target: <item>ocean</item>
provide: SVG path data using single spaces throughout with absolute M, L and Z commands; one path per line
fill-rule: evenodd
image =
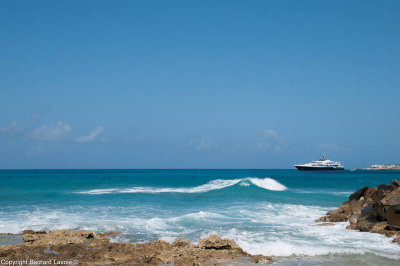
M 315 220 L 345 201 L 351 193 L 364 186 L 376 186 L 400 178 L 400 171 L 301 172 L 294 170 L 0 170 L 0 233 L 19 233 L 25 229 L 43 230 L 62 229 L 85 229 L 103 232 L 110 231 L 122 232 L 112 241 L 146 242 L 157 238 L 169 241 L 184 236 L 194 242 L 213 233 L 233 239 L 248 253 L 276 256 L 276 265 L 400 265 L 400 245 L 392 243 L 390 238 L 377 234 L 346 230 L 347 223 L 338 223 L 333 226 L 317 226 Z

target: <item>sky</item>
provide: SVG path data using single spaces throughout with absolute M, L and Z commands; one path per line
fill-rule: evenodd
M 261 1 L 210 0 L 194 1 L 74 1 L 5 1 L 0 2 L 0 169 L 77 168 L 292 168 L 294 163 L 303 163 L 320 158 L 325 151 L 330 159 L 341 161 L 346 168 L 366 167 L 376 163 L 400 163 L 400 1 L 308 1 L 265 0 Z

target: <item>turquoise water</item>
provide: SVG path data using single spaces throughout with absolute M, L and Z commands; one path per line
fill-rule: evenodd
M 65 228 L 70 229 L 88 229 L 100 231 L 118 231 L 122 233 L 112 241 L 122 241 L 141 242 L 159 238 L 170 241 L 177 237 L 185 236 L 193 241 L 213 233 L 230 238 L 234 238 L 241 247 L 249 253 L 279 256 L 278 264 L 310 264 L 314 261 L 347 261 L 349 265 L 360 263 L 375 264 L 397 263 L 400 256 L 400 245 L 393 244 L 390 239 L 381 235 L 345 230 L 346 223 L 339 223 L 334 226 L 316 226 L 315 219 L 324 215 L 326 211 L 338 206 L 354 191 L 364 186 L 376 186 L 383 183 L 388 183 L 393 179 L 400 179 L 400 172 L 381 171 L 377 172 L 365 171 L 323 172 L 300 172 L 296 170 L 28 170 L 14 171 L 2 170 L 0 174 L 0 232 L 18 233 L 25 229 L 46 230 Z

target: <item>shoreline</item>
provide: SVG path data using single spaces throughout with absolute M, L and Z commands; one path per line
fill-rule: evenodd
M 223 172 L 220 177 L 211 177 L 209 172 L 202 173 L 200 179 L 182 182 L 178 175 L 159 183 L 157 178 L 151 179 L 142 185 L 139 179 L 127 184 L 125 178 L 126 173 L 122 173 L 120 180 L 113 180 L 111 185 L 98 188 L 129 188 L 139 186 L 173 189 L 194 188 L 208 184 L 220 183 L 224 180 L 241 179 L 246 180 L 226 188 L 193 194 L 191 190 L 180 193 L 138 193 L 134 190 L 129 193 L 97 194 L 74 194 L 76 184 L 83 184 L 82 191 L 90 191 L 97 188 L 90 179 L 83 179 L 79 175 L 72 181 L 70 187 L 64 188 L 60 186 L 68 178 L 55 179 L 49 188 L 48 178 L 33 179 L 33 182 L 44 185 L 40 190 L 32 190 L 22 181 L 13 183 L 13 187 L 26 187 L 23 192 L 32 194 L 32 201 L 29 205 L 18 207 L 26 200 L 11 200 L 15 195 L 5 193 L 11 199 L 2 213 L 1 228 L 0 244 L 8 244 L 19 245 L 24 243 L 22 231 L 27 228 L 37 230 L 55 230 L 59 229 L 96 231 L 97 235 L 111 231 L 120 231 L 119 235 L 110 237 L 110 242 L 120 242 L 129 241 L 133 244 L 150 244 L 155 238 L 164 240 L 171 245 L 175 239 L 185 235 L 195 245 L 201 239 L 215 233 L 224 238 L 233 239 L 242 250 L 252 255 L 261 254 L 275 258 L 275 265 L 314 265 L 323 264 L 330 265 L 340 261 L 340 265 L 354 265 L 355 261 L 360 265 L 387 265 L 399 263 L 400 246 L 391 242 L 393 240 L 380 234 L 361 233 L 354 230 L 346 230 L 348 222 L 316 224 L 315 220 L 347 200 L 350 194 L 366 184 L 377 185 L 381 183 L 388 184 L 399 175 L 384 173 L 376 175 L 346 173 L 334 175 L 328 174 L 321 182 L 321 174 L 311 175 L 295 172 L 291 173 L 264 171 L 256 174 L 263 177 L 270 175 L 271 179 L 259 178 L 259 181 L 269 181 L 261 187 L 251 183 L 244 173 Z M 229 258 L 230 263 L 245 265 L 252 263 L 250 256 Z M 284 192 L 272 191 L 271 180 L 288 186 L 288 190 Z M 49 256 L 60 257 L 51 252 L 61 252 L 46 246 L 37 252 L 42 257 L 44 252 L 50 252 Z M 79 244 L 73 243 L 69 246 L 81 255 Z M 112 244 L 112 250 L 118 253 L 122 246 Z M 135 202 L 143 202 L 148 203 L 137 207 Z M 95 178 L 105 178 L 100 174 L 96 174 Z M 106 247 L 98 250 L 109 252 Z M 310 183 L 316 183 L 315 187 L 310 187 Z M 156 177 L 164 175 L 161 171 Z M 102 264 L 113 261 L 104 260 Z M 36 208 L 37 203 L 42 204 Z
M 376 187 L 364 187 L 351 194 L 348 201 L 343 202 L 339 208 L 330 211 L 326 213 L 326 216 L 321 217 L 315 221 L 332 224 L 330 223 L 343 222 L 350 222 L 346 229 L 364 232 L 376 233 L 384 235 L 388 237 L 394 237 L 393 241 L 400 245 L 400 181 L 396 180 L 393 180 L 389 185 L 383 184 Z
M 51 265 L 172 265 L 225 265 L 250 266 L 274 264 L 284 266 L 299 265 L 335 265 L 339 264 L 345 266 L 369 264 L 373 261 L 377 265 L 392 265 L 399 262 L 399 258 L 392 258 L 377 254 L 361 253 L 337 253 L 313 255 L 268 256 L 258 255 L 251 255 L 243 251 L 233 240 L 223 239 L 216 235 L 201 239 L 198 244 L 191 243 L 185 238 L 178 238 L 170 243 L 156 239 L 152 242 L 128 243 L 113 243 L 110 239 L 119 232 L 98 233 L 94 231 L 78 230 L 53 230 L 49 232 L 26 230 L 20 234 L 0 233 L 0 238 L 5 237 L 18 237 L 21 243 L 9 245 L 0 244 L 0 266 L 10 262 L 21 263 L 16 265 L 42 264 Z
M 23 244 L 0 245 L 0 257 L 1 265 L 14 262 L 20 265 L 33 264 L 46 264 L 55 265 L 59 264 L 74 265 L 96 265 L 100 264 L 123 265 L 129 264 L 140 265 L 162 265 L 166 264 L 183 265 L 200 265 L 204 264 L 221 265 L 229 264 L 242 265 L 250 265 L 254 264 L 265 265 L 275 261 L 272 257 L 260 255 L 251 255 L 244 251 L 232 240 L 222 238 L 214 234 L 208 237 L 200 239 L 198 244 L 193 244 L 184 237 L 175 239 L 172 243 L 156 239 L 152 242 L 142 243 L 118 243 L 110 241 L 110 237 L 115 236 L 119 232 L 97 233 L 93 231 L 81 230 L 75 231 L 65 230 L 41 231 L 25 230 L 22 234 Z M 2 233 L 3 236 L 15 236 L 14 234 Z

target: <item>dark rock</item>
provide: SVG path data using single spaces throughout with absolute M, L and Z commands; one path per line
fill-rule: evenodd
M 365 219 L 359 219 L 357 223 L 352 226 L 355 227 L 350 229 L 366 232 L 370 231 L 373 227 L 375 223 L 373 222 L 371 222 Z
M 387 185 L 386 184 L 382 184 L 378 186 L 377 189 L 379 191 L 383 191 L 387 189 Z
M 390 228 L 393 229 L 400 230 L 400 205 L 395 205 L 389 207 L 387 212 L 386 215 Z
M 396 236 L 394 242 L 400 243 L 400 182 L 394 179 L 389 185 L 383 184 L 376 187 L 363 187 L 349 196 L 350 201 L 343 202 L 339 208 L 328 212 L 326 216 L 320 218 L 316 221 L 325 222 L 336 222 L 349 220 L 350 224 L 345 228 L 347 229 L 365 231 L 382 234 L 386 236 Z
M 396 187 L 400 187 L 400 182 L 397 180 L 392 180 L 391 184 L 395 186 Z
M 364 200 L 368 202 L 372 202 L 374 197 L 375 192 L 376 194 L 377 189 L 374 187 L 368 187 L 364 193 Z
M 390 193 L 391 192 L 397 189 L 398 187 L 393 184 L 389 184 L 387 187 L 387 189 Z
M 362 202 L 361 202 L 357 200 L 353 200 L 351 201 L 347 201 L 342 203 L 340 207 L 331 211 L 327 213 L 327 216 L 322 217 L 316 220 L 316 222 L 343 222 L 348 220 L 351 215 L 355 215 L 359 216 L 361 213 L 362 206 Z
M 381 202 L 382 204 L 390 206 L 395 205 L 399 205 L 400 203 L 400 188 L 396 188 L 398 189 L 392 191 L 381 200 Z
M 354 200 L 358 200 L 362 197 L 363 197 L 365 192 L 368 188 L 369 187 L 364 187 L 360 189 L 355 192 L 349 196 L 349 200 L 351 201 Z

